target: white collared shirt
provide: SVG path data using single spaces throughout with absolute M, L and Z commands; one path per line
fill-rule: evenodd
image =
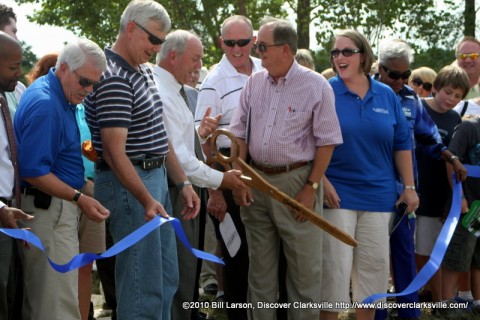
M 0 110 L 0 178 L 0 197 L 9 199 L 13 197 L 14 177 L 14 167 L 10 158 L 10 153 L 8 139 L 4 120 L 2 112 Z
M 208 74 L 201 87 L 197 102 L 195 117 L 195 124 L 198 126 L 208 106 L 212 107 L 211 117 L 214 117 L 221 112 L 222 116 L 220 123 L 219 128 L 228 128 L 234 111 L 239 105 L 240 94 L 249 76 L 238 72 L 232 64 L 228 60 L 226 56 L 224 55 L 218 65 Z M 251 57 L 252 65 L 252 73 L 256 72 L 262 69 L 261 62 L 258 58 Z M 217 143 L 220 148 L 230 148 L 230 141 L 227 137 L 220 136 Z
M 217 189 L 220 185 L 223 179 L 223 173 L 211 168 L 204 163 L 198 160 L 195 154 L 195 139 L 194 134 L 196 134 L 192 113 L 184 100 L 180 94 L 181 84 L 177 82 L 172 74 L 159 66 L 154 66 L 154 77 L 163 105 L 163 118 L 168 137 L 175 150 L 175 153 L 181 166 L 192 184 L 201 187 L 207 187 Z

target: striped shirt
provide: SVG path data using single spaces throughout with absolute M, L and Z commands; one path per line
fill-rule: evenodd
M 94 92 L 87 96 L 84 102 L 87 121 L 91 131 L 93 145 L 101 157 L 102 149 L 100 133 L 100 129 L 117 127 L 128 128 L 128 133 L 126 141 L 126 154 L 130 157 L 136 157 L 148 154 L 162 155 L 168 153 L 168 142 L 163 120 L 163 106 L 157 89 L 154 82 L 152 71 L 147 65 L 140 65 L 138 70 L 134 68 L 121 57 L 110 49 L 105 49 L 108 65 L 100 80 L 99 85 Z
M 198 96 L 195 117 L 195 125 L 199 126 L 208 106 L 212 107 L 211 118 L 221 113 L 222 117 L 219 124 L 219 128 L 228 128 L 233 115 L 234 111 L 238 106 L 241 92 L 248 78 L 246 74 L 239 73 L 229 61 L 225 54 L 219 63 L 207 76 L 202 85 Z M 217 145 L 221 148 L 230 148 L 230 140 L 223 136 L 218 136 Z M 252 69 L 253 73 L 262 69 L 260 59 L 251 57 Z
M 297 162 L 314 160 L 317 146 L 337 145 L 343 143 L 338 120 L 335 110 L 334 95 L 331 87 L 325 78 L 317 73 L 301 66 L 295 60 L 288 73 L 276 83 L 269 75 L 267 70 L 263 70 L 251 75 L 246 84 L 241 94 L 239 106 L 235 111 L 231 124 L 230 129 L 237 137 L 247 140 L 250 155 L 256 163 L 277 166 L 291 164 Z

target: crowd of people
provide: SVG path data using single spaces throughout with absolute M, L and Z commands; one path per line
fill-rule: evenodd
M 372 294 L 406 289 L 429 259 L 451 205 L 453 177 L 463 183 L 462 216 L 480 199 L 478 178 L 469 177 L 463 164 L 480 165 L 480 40 L 466 36 L 458 42 L 453 63 L 436 72 L 426 66 L 411 71 L 414 50 L 402 39 L 386 39 L 379 44 L 377 58 L 366 37 L 356 30 L 341 30 L 335 35 L 330 54 L 331 68 L 318 73 L 309 50 L 298 48 L 295 28 L 284 20 L 265 18 L 255 33 L 251 20 L 238 14 L 223 20 L 219 42 L 225 55 L 208 72 L 202 67 L 203 47 L 200 36 L 189 30 L 173 30 L 168 12 L 157 1 L 132 0 L 123 11 L 116 41 L 104 49 L 84 37 L 66 45 L 61 52 L 44 55 L 26 77 L 28 88 L 20 82 L 22 51 L 16 35 L 16 16 L 10 8 L 0 4 L 0 198 L 0 228 L 28 228 L 40 238 L 50 259 L 62 265 L 81 252 L 101 253 L 158 215 L 178 218 L 192 247 L 203 249 L 206 238 L 225 263 L 207 284 L 201 283 L 202 263 L 177 239 L 171 223 L 165 223 L 116 257 L 96 261 L 107 305 L 113 309 L 111 319 L 208 319 L 199 306 L 199 288 L 217 295 L 218 306 L 237 306 L 226 308 L 228 319 L 337 319 L 352 301 L 361 302 Z M 40 250 L 0 233 L 0 319 L 92 319 L 92 263 L 64 274 L 54 270 Z M 480 312 L 480 247 L 476 236 L 459 221 L 440 267 L 421 291 L 398 297 L 396 302 L 415 303 L 422 301 L 445 302 L 447 307 L 431 310 L 438 317 L 456 319 Z M 216 152 L 237 156 L 249 164 L 263 179 L 354 238 L 358 244 L 355 248 L 339 241 L 268 195 L 248 186 L 237 162 L 229 168 L 207 161 Z M 418 319 L 422 313 L 417 304 L 394 310 L 355 307 L 356 320 L 383 320 L 395 314 L 396 319 Z M 229 129 L 236 138 L 235 143 L 221 135 L 213 146 L 211 135 L 219 128 Z M 95 159 L 81 150 L 84 141 L 91 141 L 96 154 Z M 468 308 L 457 308 L 454 303 L 468 301 Z M 224 238 L 225 228 L 230 229 L 231 238 Z

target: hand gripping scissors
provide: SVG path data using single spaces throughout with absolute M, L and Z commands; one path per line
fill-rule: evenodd
M 312 223 L 348 245 L 356 247 L 358 244 L 356 240 L 346 233 L 338 228 L 334 225 L 320 216 L 315 212 L 284 193 L 269 183 L 238 156 L 239 152 L 239 147 L 235 136 L 229 131 L 225 129 L 218 129 L 212 134 L 210 143 L 213 156 L 207 160 L 207 164 L 217 163 L 221 165 L 227 170 L 232 169 L 232 163 L 236 162 L 246 176 L 242 174 L 241 178 L 244 183 L 251 188 L 258 190 L 268 195 L 286 206 L 295 213 L 299 213 Z M 216 144 L 217 138 L 222 135 L 228 137 L 231 141 L 231 155 L 228 157 L 221 153 Z

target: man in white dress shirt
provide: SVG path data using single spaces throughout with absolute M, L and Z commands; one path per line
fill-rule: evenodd
M 198 187 L 207 187 L 215 189 L 220 187 L 230 189 L 246 187 L 239 178 L 240 171 L 230 171 L 223 173 L 211 168 L 197 158 L 195 151 L 195 137 L 197 133 L 201 140 L 207 138 L 216 128 L 221 115 L 214 118 L 208 116 L 211 111 L 206 111 L 197 132 L 194 125 L 193 115 L 186 101 L 186 95 L 183 86 L 187 81 L 193 71 L 202 67 L 203 47 L 198 36 L 190 32 L 178 29 L 167 36 L 158 56 L 158 66 L 154 66 L 154 78 L 164 106 L 164 122 L 169 139 L 173 146 L 178 159 L 190 182 Z M 194 291 L 199 289 L 195 286 L 197 269 L 196 258 L 185 251 L 184 245 L 177 242 L 177 247 L 179 262 L 179 274 L 180 284 L 174 299 L 172 310 L 172 320 L 191 319 L 191 310 L 182 308 L 182 302 L 193 302 Z M 199 240 L 199 228 L 198 217 L 194 220 L 182 221 L 182 224 L 191 244 L 196 247 Z M 173 216 L 180 218 L 179 212 L 182 205 L 178 199 L 178 189 L 173 185 L 169 190 L 173 209 Z

